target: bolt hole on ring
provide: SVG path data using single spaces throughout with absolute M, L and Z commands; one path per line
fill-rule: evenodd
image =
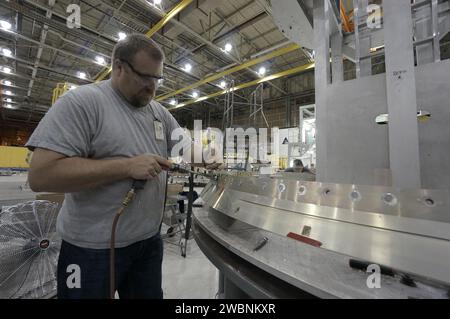
M 330 190 L 332 189 L 326 188 L 324 190 L 323 188 L 322 194 L 323 196 L 327 196 L 331 195 L 332 191 Z
M 383 193 L 382 199 L 385 204 L 390 206 L 394 206 L 397 205 L 397 199 L 395 195 L 391 193 L 385 193 L 384 195 Z
M 349 193 L 349 198 L 354 202 L 359 201 L 363 198 L 362 197 L 361 193 L 357 190 L 356 189 L 354 190 L 353 191 Z
M 424 204 L 429 207 L 434 207 L 436 205 L 435 201 L 431 198 L 429 197 L 427 197 L 423 199 Z
M 284 192 L 286 189 L 286 188 L 285 184 L 282 183 L 278 185 L 278 189 L 280 193 Z
M 298 189 L 298 193 L 300 196 L 304 196 L 306 194 L 307 190 L 306 186 L 302 185 L 300 185 Z

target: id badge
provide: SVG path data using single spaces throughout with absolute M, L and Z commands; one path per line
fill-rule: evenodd
M 162 123 L 159 121 L 155 120 L 154 122 L 155 136 L 157 140 L 164 140 L 164 136 Z

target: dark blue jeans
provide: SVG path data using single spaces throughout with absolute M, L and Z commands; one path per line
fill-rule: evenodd
M 63 241 L 61 247 L 57 270 L 57 298 L 62 299 L 82 299 L 87 298 L 92 299 L 109 298 L 109 275 L 110 271 L 109 262 L 110 253 L 109 249 L 94 249 L 82 248 Z M 163 243 L 159 234 L 151 238 L 122 248 L 116 248 L 115 259 L 115 277 L 117 290 L 121 299 L 162 299 L 163 295 L 161 284 L 162 276 Z M 75 268 L 79 269 L 79 288 L 75 284 L 77 279 Z

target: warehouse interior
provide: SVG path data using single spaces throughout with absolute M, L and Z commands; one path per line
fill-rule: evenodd
M 121 221 L 141 203 L 140 196 L 156 196 L 152 183 L 164 179 L 160 231 L 163 244 L 162 289 L 164 299 L 332 298 L 355 299 L 450 299 L 450 82 L 450 0 L 25 0 L 0 1 L 0 299 L 40 299 L 57 298 L 61 243 L 67 240 L 61 232 L 62 216 L 83 197 L 76 191 L 56 191 L 30 185 L 31 170 L 37 171 L 36 142 L 49 127 L 50 119 L 64 102 L 111 82 L 118 63 L 112 59 L 113 49 L 137 33 L 152 39 L 164 54 L 163 76 L 125 67 L 136 77 L 158 79 L 153 99 L 145 108 L 159 107 L 179 124 L 201 157 L 207 153 L 216 165 L 202 161 L 193 163 L 183 154 L 158 153 L 173 164 L 139 185 L 138 178 L 126 176 L 132 190 L 116 200 L 118 213 L 102 221 L 108 231 L 112 227 L 108 261 L 110 267 L 122 247 L 114 247 L 114 235 L 121 239 Z M 114 281 L 115 267 L 106 268 L 107 298 L 121 298 Z M 66 158 L 104 159 L 95 155 L 97 133 L 88 136 L 89 155 L 60 154 Z M 107 153 L 113 156 L 126 156 L 111 149 L 132 133 L 118 126 Z M 75 120 L 67 117 L 52 134 L 57 137 L 69 134 Z M 92 200 L 120 177 L 89 188 Z M 157 137 L 159 119 L 147 123 Z M 33 172 L 34 176 L 45 179 L 45 173 Z M 97 117 L 88 121 L 102 127 Z M 78 226 L 92 232 L 91 225 Z M 83 289 L 74 284 L 69 290 Z M 132 156 L 147 155 L 148 150 Z

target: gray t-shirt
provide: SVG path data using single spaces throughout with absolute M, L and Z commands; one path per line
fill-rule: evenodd
M 94 159 L 110 159 L 120 157 L 132 157 L 149 153 L 167 158 L 171 149 L 178 141 L 171 141 L 171 132 L 179 126 L 168 110 L 155 101 L 143 108 L 136 108 L 131 105 L 117 92 L 112 87 L 110 80 L 95 84 L 85 85 L 66 93 L 51 107 L 30 138 L 26 146 L 33 150 L 37 148 L 48 149 L 72 157 L 80 157 Z M 127 179 L 84 191 L 65 194 L 65 199 L 57 220 L 57 231 L 65 241 L 81 247 L 99 249 L 108 248 L 113 219 L 132 184 L 132 179 Z M 157 178 L 148 181 L 144 189 L 139 191 L 133 202 L 126 208 L 118 223 L 116 235 L 116 247 L 123 247 L 151 237 L 158 233 L 162 219 L 165 191 L 166 173 L 160 173 Z M 154 120 L 162 123 L 164 136 L 162 140 L 156 138 Z

